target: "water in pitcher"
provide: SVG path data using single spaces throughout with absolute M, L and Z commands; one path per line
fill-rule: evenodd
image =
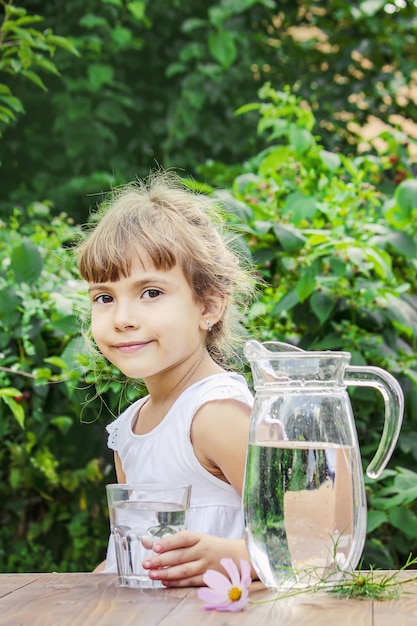
M 162 503 L 130 500 L 126 500 L 113 502 L 110 510 L 111 522 L 111 530 L 114 537 L 119 576 L 119 581 L 122 586 L 139 587 L 147 586 L 152 587 L 161 586 L 161 582 L 149 580 L 147 571 L 142 568 L 142 561 L 151 555 L 154 541 L 165 535 L 176 533 L 185 528 L 186 516 L 186 507 L 179 504 L 163 502 Z
M 354 517 L 359 498 L 352 480 L 352 469 L 357 462 L 354 448 L 342 445 L 295 441 L 280 441 L 259 445 L 249 444 L 244 498 L 245 503 L 247 543 L 252 562 L 262 581 L 268 586 L 276 588 L 281 587 L 311 585 L 324 580 L 334 581 L 343 570 L 344 564 L 348 562 L 353 548 L 355 524 Z

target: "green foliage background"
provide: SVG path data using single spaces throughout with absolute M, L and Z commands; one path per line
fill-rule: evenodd
M 415 84 L 416 8 L 412 0 L 397 5 L 380 0 L 295 0 L 220 0 L 213 2 L 167 0 L 26 0 L 21 4 L 27 12 L 20 26 L 9 2 L 1 0 L 10 15 L 2 31 L 3 51 L 0 69 L 3 83 L 10 88 L 25 112 L 24 117 L 15 110 L 16 122 L 7 125 L 0 148 L 2 167 L 2 212 L 13 210 L 14 205 L 46 199 L 53 201 L 59 213 L 63 209 L 79 221 L 111 185 L 145 175 L 157 164 L 181 169 L 188 175 L 196 175 L 198 166 L 210 159 L 234 165 L 259 152 L 262 144 L 256 130 L 256 115 L 235 118 L 234 110 L 255 98 L 259 88 L 268 80 L 279 90 L 290 84 L 292 91 L 310 103 L 317 120 L 317 129 L 327 149 L 352 154 L 359 140 L 352 122 L 362 127 L 370 114 L 386 122 L 398 113 L 411 120 L 416 119 L 416 103 L 405 88 Z M 41 17 L 32 23 L 25 21 L 36 14 Z M 389 3 L 391 12 L 383 10 Z
M 243 321 L 249 333 L 261 340 L 277 338 L 309 349 L 350 350 L 353 363 L 380 365 L 399 379 L 406 397 L 405 420 L 395 456 L 379 481 L 368 481 L 369 521 L 364 563 L 382 567 L 400 566 L 417 546 L 417 446 L 415 406 L 417 399 L 417 188 L 414 140 L 395 127 L 382 133 L 380 147 L 361 152 L 352 122 L 362 126 L 370 113 L 387 122 L 400 113 L 412 118 L 416 104 L 399 89 L 413 84 L 416 12 L 414 3 L 389 4 L 375 0 L 360 2 L 288 2 L 223 0 L 217 3 L 107 0 L 26 1 L 24 7 L 0 0 L 4 16 L 0 30 L 0 166 L 1 186 L 0 211 L 0 473 L 3 508 L 0 513 L 0 571 L 75 571 L 92 569 L 103 557 L 108 531 L 104 484 L 114 480 L 112 460 L 106 447 L 105 425 L 142 390 L 128 387 L 115 370 L 93 360 L 80 330 L 86 317 L 84 285 L 79 282 L 71 250 L 90 209 L 112 185 L 146 174 L 156 164 L 176 167 L 223 204 L 247 254 L 254 260 L 266 287 Z M 372 390 L 352 389 L 351 394 L 365 466 L 376 450 L 384 418 L 381 401 Z

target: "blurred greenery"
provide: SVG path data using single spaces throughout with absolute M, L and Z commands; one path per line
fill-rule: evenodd
M 274 338 L 310 349 L 348 350 L 354 363 L 383 366 L 400 381 L 406 398 L 404 428 L 389 468 L 378 481 L 366 480 L 370 513 L 364 563 L 382 567 L 400 566 L 417 546 L 416 417 L 412 409 L 417 400 L 417 187 L 412 119 L 415 114 L 413 53 L 415 49 L 417 8 L 413 2 L 341 2 L 225 0 L 216 3 L 109 0 L 0 1 L 0 182 L 0 429 L 3 443 L 0 453 L 2 508 L 0 515 L 0 571 L 76 571 L 92 569 L 104 556 L 108 532 L 104 485 L 114 479 L 112 459 L 106 446 L 105 425 L 142 391 L 128 386 L 114 369 L 93 359 L 81 331 L 87 317 L 84 285 L 79 282 L 71 250 L 90 209 L 111 186 L 144 175 L 158 164 L 179 169 L 223 204 L 266 285 L 261 296 L 243 319 L 247 330 L 260 341 Z M 368 463 L 377 447 L 384 419 L 381 401 L 373 391 L 353 388 L 351 394 L 364 463 Z M 364 142 L 358 130 L 375 117 L 385 123 L 374 142 Z
M 2 56 L 0 67 L 1 83 L 10 90 L 24 114 L 5 103 L 16 119 L 3 120 L 4 141 L 0 143 L 2 170 L 2 193 L 0 215 L 10 213 L 16 203 L 24 207 L 35 199 L 53 201 L 56 212 L 65 211 L 78 221 L 85 221 L 89 210 L 112 185 L 146 175 L 154 166 L 173 167 L 195 177 L 198 166 L 210 159 L 230 165 L 238 164 L 260 151 L 262 143 L 256 131 L 256 115 L 234 116 L 235 109 L 253 100 L 266 80 L 282 91 L 288 84 L 292 92 L 309 103 L 317 121 L 317 130 L 326 149 L 353 155 L 362 141 L 357 132 L 376 118 L 397 128 L 400 115 L 407 120 L 407 128 L 415 129 L 416 109 L 415 88 L 416 8 L 412 0 L 386 2 L 379 0 L 219 0 L 210 3 L 157 0 L 26 0 L 22 2 L 1 0 L 6 19 L 1 30 Z M 396 145 L 402 150 L 404 137 Z M 39 87 L 40 80 L 48 91 Z

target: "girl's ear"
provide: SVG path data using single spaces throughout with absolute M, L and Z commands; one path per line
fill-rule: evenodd
M 225 309 L 226 303 L 226 298 L 222 295 L 212 294 L 208 296 L 203 304 L 200 323 L 200 329 L 206 330 L 209 329 L 221 319 Z

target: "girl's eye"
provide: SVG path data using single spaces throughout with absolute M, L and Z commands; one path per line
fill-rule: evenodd
M 144 299 L 152 299 L 156 298 L 161 295 L 162 292 L 159 289 L 153 288 L 149 289 L 148 289 L 143 292 L 142 297 Z
M 107 294 L 102 294 L 100 295 L 99 295 L 94 298 L 94 302 L 101 304 L 104 304 L 111 303 L 113 300 L 112 296 L 111 296 Z

